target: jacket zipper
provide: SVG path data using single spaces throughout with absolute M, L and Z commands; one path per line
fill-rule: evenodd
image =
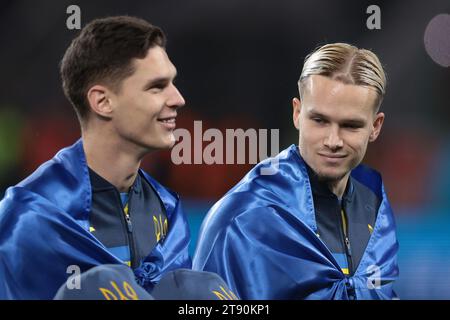
M 132 233 L 132 224 L 129 214 L 124 211 L 124 213 L 127 225 L 127 229 L 129 233 Z
M 350 242 L 348 237 L 348 233 L 345 213 L 343 209 L 341 209 L 341 215 L 342 227 L 344 235 L 344 239 L 345 249 L 347 258 L 349 273 L 350 276 L 353 272 L 352 257 L 352 252 Z
M 123 216 L 125 219 L 126 226 L 127 232 L 126 232 L 129 244 L 130 258 L 130 267 L 133 267 L 134 257 L 135 256 L 133 232 L 133 227 L 130 215 L 130 209 L 131 197 L 133 192 L 130 192 L 129 195 L 127 203 L 125 207 L 128 207 L 127 211 L 122 205 L 122 201 L 120 200 L 120 196 L 119 194 L 119 198 L 122 210 Z

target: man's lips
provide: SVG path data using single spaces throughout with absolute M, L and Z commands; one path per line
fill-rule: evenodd
M 175 129 L 176 125 L 176 115 L 174 116 L 170 116 L 158 118 L 157 120 L 161 123 L 168 129 Z
M 320 156 L 328 158 L 337 159 L 345 158 L 346 156 L 347 155 L 337 154 L 333 154 L 319 153 Z
M 335 154 L 319 153 L 319 157 L 320 155 L 327 163 L 335 165 L 341 163 L 346 156 L 347 155 Z

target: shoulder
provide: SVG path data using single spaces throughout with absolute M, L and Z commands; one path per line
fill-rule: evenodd
M 44 163 L 29 176 L 15 186 L 25 189 L 46 199 L 61 211 L 66 212 L 73 216 L 77 220 L 84 221 L 90 209 L 91 201 L 91 192 L 89 174 L 81 139 L 80 139 L 71 146 L 62 149 L 50 160 Z
M 203 224 L 209 228 L 221 228 L 230 225 L 237 220 L 246 220 L 259 219 L 273 214 L 277 214 L 281 211 L 293 211 L 288 208 L 293 206 L 297 207 L 297 202 L 296 195 L 300 192 L 304 192 L 307 181 L 305 178 L 306 172 L 300 163 L 301 159 L 296 151 L 296 146 L 291 146 L 283 151 L 275 157 L 264 160 L 258 164 L 244 176 L 242 180 L 239 182 L 218 201 L 214 205 L 208 213 Z
M 371 192 L 379 198 L 382 198 L 383 192 L 383 185 L 382 178 L 380 173 L 374 169 L 364 164 L 359 164 L 356 168 L 352 170 L 351 174 L 352 178 L 358 182 L 362 186 L 367 189 L 367 192 Z
M 174 200 L 179 198 L 178 194 L 169 188 L 165 186 L 155 179 L 148 173 L 146 172 L 142 169 L 139 170 L 139 171 L 144 179 L 144 181 L 152 187 L 159 194 L 163 194 L 170 197 L 174 199 Z
M 33 241 L 28 242 L 28 239 L 38 238 L 43 237 L 48 239 L 54 236 L 55 231 L 68 226 L 82 228 L 69 215 L 62 211 L 52 202 L 38 194 L 19 186 L 8 188 L 4 198 L 0 202 L 0 223 L 2 226 L 0 233 L 2 240 L 24 242 L 19 246 L 22 248 L 27 247 L 31 247 L 36 243 Z M 14 230 L 14 235 L 10 234 Z
M 87 165 L 82 146 L 81 138 L 72 145 L 59 150 L 54 157 L 40 165 L 33 173 L 17 184 L 19 186 L 29 189 L 33 189 L 40 182 L 52 176 L 52 178 L 56 178 L 69 184 L 76 180 L 80 179 L 79 175 L 80 171 L 87 171 Z M 69 179 L 68 182 L 64 180 Z
M 381 208 L 384 214 L 393 218 L 392 210 L 388 198 L 388 196 L 385 190 L 381 175 L 377 170 L 373 169 L 365 165 L 361 164 L 352 171 L 351 175 L 355 188 L 355 198 L 365 210 L 372 212 L 375 212 L 376 216 Z
M 255 193 L 248 191 L 241 192 L 234 192 L 226 195 L 214 204 L 212 208 L 209 211 L 204 221 L 204 224 L 210 227 L 219 227 L 230 226 L 240 220 L 245 219 L 250 219 L 259 217 L 263 215 L 265 216 L 274 211 L 273 206 L 268 205 L 267 201 L 260 201 Z M 274 199 L 270 202 L 274 205 L 281 203 Z
M 142 169 L 139 170 L 139 171 L 145 182 L 151 186 L 158 196 L 166 209 L 166 210 L 169 215 L 177 209 L 179 210 L 181 209 L 180 204 L 180 198 L 178 194 L 170 189 L 163 185 Z
M 382 198 L 373 191 L 372 189 L 355 179 L 351 179 L 354 187 L 355 198 L 359 203 L 363 204 L 365 209 L 376 213 L 381 203 Z

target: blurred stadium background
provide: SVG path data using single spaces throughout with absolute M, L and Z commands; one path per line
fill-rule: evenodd
M 194 120 L 203 120 L 203 130 L 210 128 L 255 128 L 280 129 L 280 150 L 297 141 L 297 133 L 291 123 L 291 98 L 297 95 L 296 83 L 300 73 L 304 57 L 316 46 L 327 42 L 343 41 L 374 50 L 380 57 L 388 72 L 388 92 L 382 107 L 387 116 L 381 138 L 370 146 L 365 162 L 382 172 L 388 194 L 396 214 L 400 247 L 399 260 L 401 273 L 396 289 L 401 299 L 450 299 L 450 69 L 433 61 L 424 47 L 424 32 L 431 19 L 440 13 L 450 14 L 450 0 L 406 1 L 292 1 L 223 0 L 159 1 L 46 1 L 1 0 L 0 5 L 0 37 L 2 41 L 0 53 L 0 199 L 8 186 L 15 184 L 33 171 L 39 164 L 52 157 L 57 150 L 74 142 L 79 136 L 78 123 L 70 105 L 64 98 L 59 79 L 58 64 L 66 48 L 78 31 L 66 29 L 66 8 L 72 4 L 80 5 L 82 24 L 101 16 L 124 14 L 140 16 L 161 27 L 168 35 L 168 53 L 178 70 L 177 84 L 187 102 L 178 119 L 178 127 L 192 129 Z M 195 248 L 198 228 L 208 208 L 250 169 L 252 165 L 173 165 L 169 151 L 152 154 L 145 160 L 144 167 L 158 179 L 181 195 L 191 223 L 192 235 L 191 252 Z M 377 3 L 381 9 L 381 30 L 368 30 L 366 26 L 366 7 Z

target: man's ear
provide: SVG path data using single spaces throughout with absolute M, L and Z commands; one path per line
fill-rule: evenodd
M 293 122 L 296 129 L 299 130 L 299 120 L 301 108 L 301 102 L 298 98 L 294 98 L 292 99 L 293 113 Z
M 369 141 L 372 142 L 376 140 L 379 135 L 384 121 L 385 115 L 384 113 L 380 112 L 376 115 L 373 125 L 373 128 L 371 133 L 369 137 Z
M 94 113 L 106 118 L 111 118 L 111 114 L 113 109 L 109 95 L 110 91 L 104 86 L 100 85 L 94 85 L 88 90 L 87 97 L 90 107 Z

